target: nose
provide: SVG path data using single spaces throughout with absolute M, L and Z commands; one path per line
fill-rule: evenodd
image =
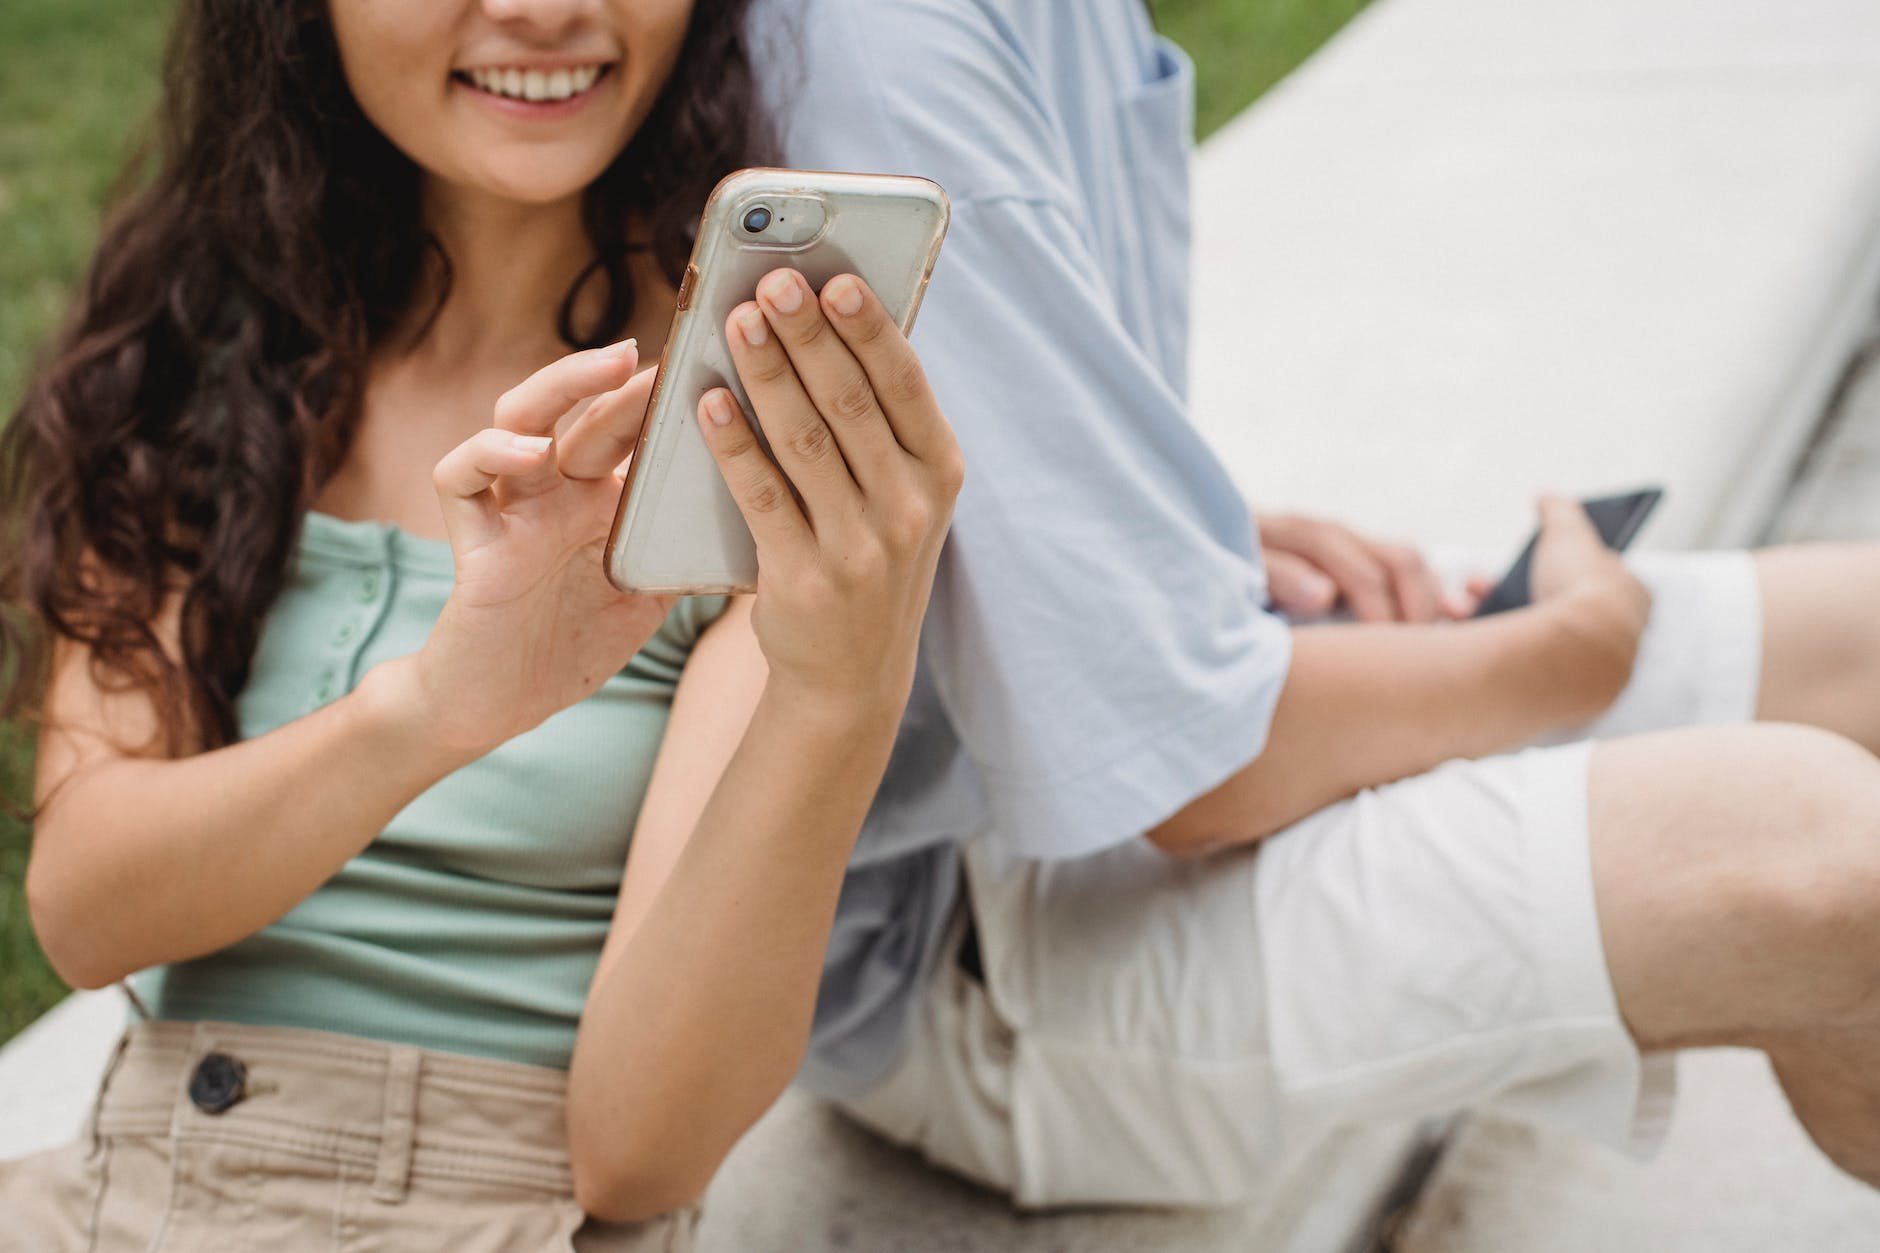
M 588 16 L 598 9 L 600 0 L 483 0 L 482 9 L 491 20 L 501 23 L 526 25 L 544 31 L 560 31 L 582 17 Z

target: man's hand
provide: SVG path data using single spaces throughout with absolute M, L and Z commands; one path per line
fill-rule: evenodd
M 1577 659 L 1562 676 L 1563 687 L 1583 693 L 1585 719 L 1595 717 L 1613 703 L 1630 679 L 1640 642 L 1652 610 L 1651 594 L 1618 553 L 1608 547 L 1579 503 L 1558 495 L 1546 495 L 1538 502 L 1542 526 L 1529 577 L 1535 611 L 1553 618 L 1576 644 L 1568 653 Z
M 1361 622 L 1428 622 L 1469 617 L 1488 586 L 1486 580 L 1472 580 L 1466 593 L 1447 593 L 1418 551 L 1410 546 L 1368 539 L 1337 523 L 1298 515 L 1259 515 L 1258 526 L 1271 597 L 1276 607 L 1297 618 L 1323 617 L 1342 603 Z

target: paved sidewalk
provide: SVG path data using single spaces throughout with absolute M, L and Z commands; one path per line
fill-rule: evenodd
M 1801 475 L 1771 530 L 1771 539 L 1777 543 L 1810 540 L 1856 540 L 1880 538 L 1880 334 L 1877 330 L 1874 344 L 1844 395 L 1842 405 L 1824 426 L 1806 459 Z

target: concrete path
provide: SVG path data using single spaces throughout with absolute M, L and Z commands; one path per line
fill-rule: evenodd
M 1872 346 L 1863 355 L 1863 363 L 1844 393 L 1844 401 L 1826 423 L 1808 454 L 1799 479 L 1770 531 L 1773 542 L 1813 540 L 1858 540 L 1880 538 L 1880 335 L 1878 331 Z
M 807 1253 L 818 1250 L 855 1250 L 859 1253 L 1112 1253 L 1201 1253 L 1219 1250 L 1257 1250 L 1263 1253 L 1340 1253 L 1353 1245 L 1356 1222 L 1369 1213 L 1381 1181 L 1393 1177 L 1405 1140 L 1404 1129 L 1368 1129 L 1331 1144 L 1244 1206 L 1214 1213 L 1112 1209 L 1021 1215 L 1005 1199 L 931 1170 L 910 1154 L 891 1149 L 819 1103 L 793 1092 L 746 1136 L 720 1173 L 707 1199 L 699 1253 Z
M 1680 1103 L 1668 1142 L 1659 1158 L 1646 1165 L 1587 1143 L 1500 1121 L 1473 1122 L 1450 1148 L 1392 1253 L 1871 1253 L 1880 1246 L 1880 1195 L 1839 1173 L 1812 1145 L 1787 1109 L 1762 1053 L 1717 1049 L 1685 1055 L 1680 1064 Z

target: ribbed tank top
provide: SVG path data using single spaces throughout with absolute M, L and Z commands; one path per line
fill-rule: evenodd
M 402 809 L 368 847 L 278 922 L 218 953 L 142 972 L 134 985 L 160 1017 L 305 1027 L 560 1068 L 569 1063 L 580 1013 L 612 916 L 630 841 L 681 670 L 702 629 L 725 607 L 724 596 L 682 598 L 649 643 L 592 695 L 439 782 Z M 414 536 L 389 523 L 345 520 L 316 511 L 307 514 L 283 591 L 266 618 L 238 713 L 242 737 L 254 738 L 341 697 L 375 664 L 419 649 L 453 588 L 453 558 L 447 542 Z

